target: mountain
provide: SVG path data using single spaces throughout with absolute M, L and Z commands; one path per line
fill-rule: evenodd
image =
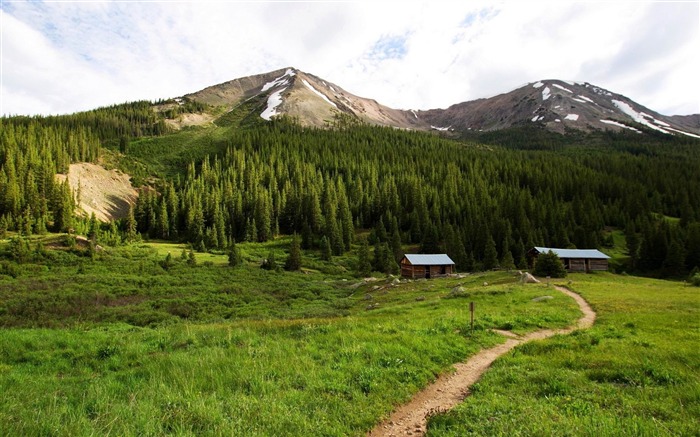
M 343 114 L 368 123 L 405 129 L 451 131 L 458 134 L 479 131 L 490 131 L 525 125 L 536 125 L 555 132 L 564 133 L 569 130 L 589 131 L 596 130 L 628 130 L 640 132 L 644 129 L 671 135 L 686 135 L 700 139 L 700 115 L 680 116 L 665 116 L 643 106 L 624 96 L 588 83 L 556 80 L 542 80 L 493 97 L 455 104 L 446 109 L 414 110 L 393 109 L 370 99 L 357 96 L 330 82 L 308 73 L 290 67 L 266 73 L 240 78 L 209 87 L 174 100 L 179 104 L 190 101 L 223 109 L 224 115 L 240 109 L 257 118 L 268 119 L 283 114 L 296 118 L 302 125 L 322 127 L 327 126 L 337 114 Z M 180 113 L 177 118 L 169 120 L 169 125 L 177 127 L 192 124 L 201 124 L 214 121 L 216 116 L 209 114 Z M 161 110 L 166 110 L 175 103 L 161 105 Z
M 429 128 L 409 112 L 397 110 L 381 105 L 375 100 L 359 97 L 346 91 L 337 85 L 313 75 L 290 67 L 262 74 L 241 78 L 206 88 L 200 91 L 183 96 L 183 98 L 215 106 L 223 106 L 229 111 L 256 99 L 260 101 L 254 110 L 259 111 L 260 118 L 269 119 L 276 115 L 284 114 L 298 119 L 302 125 L 323 127 L 333 119 L 336 113 L 343 113 L 372 124 L 404 128 L 423 129 Z
M 436 109 L 425 111 L 416 111 L 418 118 L 425 121 L 436 129 L 460 131 L 489 131 L 530 124 L 540 125 L 552 131 L 563 133 L 568 129 L 588 131 L 595 130 L 620 130 L 627 129 L 640 132 L 639 126 L 667 134 L 681 134 L 700 138 L 700 116 L 664 116 L 639 104 L 624 96 L 585 82 L 575 82 L 556 80 L 544 80 L 526 85 L 510 92 L 485 99 L 480 99 L 453 105 L 446 109 Z

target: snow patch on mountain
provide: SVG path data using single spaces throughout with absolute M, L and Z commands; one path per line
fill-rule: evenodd
M 451 127 L 452 126 L 444 127 L 440 127 L 432 125 L 431 124 L 431 129 L 433 129 L 439 131 L 448 131 Z
M 682 131 L 674 128 L 668 127 L 667 128 L 667 129 L 678 133 L 684 134 L 684 135 L 700 139 L 700 135 L 697 135 Z
M 291 69 L 287 69 L 284 74 L 273 81 L 267 83 L 261 88 L 261 92 L 265 92 L 270 89 L 276 86 L 285 85 L 289 83 L 287 78 L 295 76 L 295 72 Z
M 576 96 L 580 99 L 581 99 L 590 103 L 595 103 L 591 99 L 587 97 L 582 95 L 580 95 Z
M 331 101 L 323 94 L 317 90 L 308 82 L 304 79 L 302 79 L 303 84 L 313 92 L 327 102 L 337 109 L 337 105 Z
M 542 97 L 543 101 L 548 99 L 551 95 L 550 88 L 546 86 L 542 92 Z
M 577 98 L 572 98 L 572 100 L 573 100 L 580 103 L 588 103 L 587 101 Z
M 612 120 L 605 120 L 601 119 L 600 122 L 607 124 L 613 125 L 626 129 L 634 131 L 641 134 L 642 132 L 637 129 L 623 124 Z
M 259 115 L 264 119 L 270 121 L 271 117 L 278 114 L 276 110 L 278 106 L 282 103 L 282 98 L 281 94 L 287 89 L 283 88 L 271 94 L 268 98 L 267 103 L 267 108 Z
M 564 119 L 566 120 L 577 121 L 579 117 L 579 115 L 577 114 L 568 114 Z
M 635 121 L 652 129 L 668 134 L 671 134 L 667 130 L 663 129 L 652 123 L 647 120 L 641 113 L 636 111 L 628 104 L 624 102 L 617 100 L 613 99 L 612 103 L 617 107 L 624 113 L 629 116 Z
M 553 86 L 558 88 L 562 90 L 573 94 L 573 91 L 563 86 L 556 84 L 552 84 Z
M 540 81 L 536 82 L 532 87 L 537 89 L 543 86 L 545 84 L 542 82 L 538 82 Z

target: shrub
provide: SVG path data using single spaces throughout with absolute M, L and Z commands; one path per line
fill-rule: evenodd
M 549 276 L 555 278 L 562 278 L 566 276 L 566 271 L 559 257 L 552 251 L 548 251 L 547 253 L 543 253 L 538 256 L 532 273 L 536 276 Z
M 691 277 L 690 280 L 690 284 L 697 287 L 700 287 L 700 273 L 697 273 Z

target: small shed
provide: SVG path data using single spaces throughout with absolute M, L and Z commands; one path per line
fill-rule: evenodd
M 450 275 L 454 270 L 454 263 L 447 254 L 406 254 L 401 261 L 401 273 L 403 277 L 415 279 L 420 278 L 431 278 Z
M 534 261 L 539 254 L 552 251 L 559 257 L 567 271 L 578 272 L 604 271 L 608 270 L 608 261 L 610 257 L 595 249 L 569 249 L 538 247 L 533 247 L 527 254 L 530 265 L 534 265 Z

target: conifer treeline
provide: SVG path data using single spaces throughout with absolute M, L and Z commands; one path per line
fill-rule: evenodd
M 19 231 L 24 234 L 41 233 L 51 230 L 62 232 L 74 227 L 74 195 L 67 183 L 58 183 L 55 178 L 56 173 L 66 173 L 70 164 L 74 162 L 94 162 L 99 158 L 101 145 L 109 144 L 128 143 L 129 139 L 144 136 L 160 135 L 168 131 L 162 116 L 155 113 L 150 102 L 138 101 L 69 115 L 28 117 L 22 116 L 0 118 L 0 235 L 7 230 Z
M 393 129 L 361 126 L 342 130 L 303 129 L 281 121 L 254 130 L 232 131 L 224 154 L 191 164 L 181 184 L 166 183 L 161 195 L 153 193 L 141 197 L 135 210 L 139 231 L 154 237 L 185 240 L 209 248 L 225 248 L 233 241 L 265 241 L 277 234 L 300 233 L 303 247 L 324 249 L 327 243 L 335 255 L 348 250 L 357 228 L 372 228 L 372 240 L 396 248 L 397 242 L 419 244 L 424 251 L 447 251 L 462 269 L 515 264 L 523 267 L 525 250 L 534 245 L 589 248 L 602 246 L 602 231 L 606 225 L 627 229 L 640 241 L 637 258 L 646 259 L 644 253 L 654 252 L 655 261 L 636 265 L 640 268 L 657 269 L 668 265 L 671 247 L 682 256 L 680 269 L 691 268 L 698 260 L 690 256 L 693 224 L 700 216 L 700 178 L 693 163 L 699 163 L 697 149 L 686 148 L 677 153 L 631 154 L 617 149 L 558 152 L 544 151 L 517 151 L 457 143 L 421 133 L 401 132 Z M 680 225 L 664 225 L 661 215 L 681 217 Z M 652 246 L 652 232 L 665 233 Z M 667 147 L 660 143 L 649 147 Z
M 235 241 L 266 241 L 278 234 L 300 234 L 302 247 L 322 249 L 325 258 L 349 250 L 357 229 L 371 229 L 370 238 L 376 252 L 400 256 L 401 244 L 418 244 L 424 252 L 448 252 L 462 269 L 523 266 L 525 250 L 534 245 L 588 248 L 602 246 L 605 225 L 625 229 L 633 267 L 643 270 L 661 270 L 673 275 L 700 264 L 700 173 L 700 146 L 631 135 L 610 134 L 601 147 L 569 147 L 547 140 L 545 150 L 516 150 L 450 141 L 429 134 L 350 124 L 332 130 L 304 129 L 284 119 L 250 129 L 230 129 L 218 149 L 226 152 L 191 164 L 181 179 L 162 182 L 157 191 L 146 191 L 139 199 L 131 217 L 118 225 L 122 232 L 131 237 L 136 230 L 152 237 L 192 242 L 196 247 L 227 248 Z M 54 176 L 76 161 L 96 161 L 102 144 L 128 143 L 130 138 L 167 132 L 162 119 L 146 101 L 65 116 L 0 118 L 0 230 L 15 230 L 27 234 L 49 230 L 64 231 L 73 226 L 74 199 L 68 185 L 56 183 Z M 117 228 L 112 224 L 109 234 L 113 240 Z M 376 264 L 394 266 L 378 259 Z M 672 223 L 666 216 L 681 218 Z
M 72 227 L 75 204 L 73 193 L 66 181 L 59 183 L 54 176 L 58 173 L 65 173 L 70 163 L 77 161 L 94 161 L 99 157 L 100 143 L 97 137 L 88 128 L 45 125 L 37 121 L 25 123 L 9 123 L 0 118 L 0 234 L 7 230 L 17 230 L 26 235 L 46 232 L 48 227 L 55 231 L 64 231 Z

